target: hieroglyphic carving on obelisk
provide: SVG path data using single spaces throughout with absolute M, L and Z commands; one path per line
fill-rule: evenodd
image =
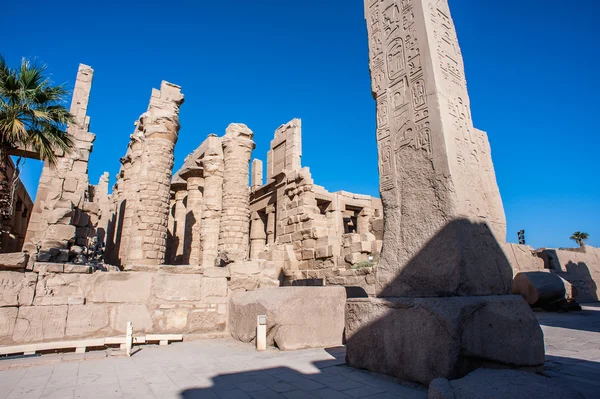
M 462 245 L 469 238 L 458 232 L 444 244 L 444 256 L 431 259 L 426 276 L 410 271 L 398 282 L 399 275 L 440 230 L 450 222 L 459 218 L 488 223 L 499 239 L 504 240 L 505 222 L 503 208 L 495 181 L 489 182 L 491 158 L 487 138 L 473 127 L 462 58 L 454 25 L 450 16 L 447 0 L 365 0 L 365 15 L 368 28 L 370 69 L 373 95 L 376 102 L 376 130 L 379 158 L 380 189 L 386 218 L 383 249 L 378 274 L 378 293 L 385 296 L 421 296 L 462 294 L 461 270 L 470 268 L 479 259 Z M 467 294 L 504 293 L 508 288 L 490 281 L 480 293 L 476 287 L 467 287 Z M 486 248 L 478 248 L 481 252 L 484 259 Z

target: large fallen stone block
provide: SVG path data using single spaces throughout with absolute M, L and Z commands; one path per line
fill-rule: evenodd
M 559 276 L 548 271 L 539 271 L 537 272 L 525 272 L 519 273 L 514 277 L 513 284 L 513 294 L 517 294 L 522 296 L 526 300 L 528 304 L 546 309 L 558 307 L 560 303 L 565 303 L 574 301 L 575 292 L 571 284 Z
M 428 399 L 520 399 L 542 398 L 547 399 L 583 399 L 583 396 L 557 379 L 546 377 L 533 373 L 515 370 L 495 370 L 482 368 L 475 371 L 463 378 L 451 381 L 441 378 L 433 380 L 429 386 Z
M 350 366 L 367 369 L 399 378 L 426 384 L 439 377 L 458 378 L 481 366 L 537 368 L 545 364 L 543 334 L 532 311 L 522 297 L 514 295 L 497 296 L 425 298 L 349 299 L 346 306 L 346 361 Z
M 256 336 L 256 324 L 258 315 L 267 315 L 267 344 L 276 346 L 282 350 L 293 350 L 316 347 L 338 346 L 342 344 L 344 325 L 344 307 L 346 299 L 345 289 L 341 287 L 282 287 L 259 289 L 248 292 L 239 292 L 233 295 L 229 303 L 229 327 L 233 337 L 243 342 L 252 342 Z
M 0 270 L 23 271 L 25 268 L 29 259 L 29 254 L 22 252 L 16 252 L 14 253 L 4 253 L 0 254 Z

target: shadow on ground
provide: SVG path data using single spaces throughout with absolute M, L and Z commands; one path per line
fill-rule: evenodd
M 566 313 L 550 312 L 545 312 L 535 313 L 541 326 L 547 326 L 600 333 L 600 303 L 594 303 L 590 304 L 584 304 L 581 311 L 570 312 Z
M 191 388 L 180 392 L 180 399 L 217 398 L 345 398 L 349 397 L 372 398 L 390 398 L 424 399 L 428 396 L 425 388 L 416 384 L 403 383 L 393 378 L 347 367 L 344 363 L 345 348 L 331 348 L 325 350 L 336 359 L 311 363 L 320 371 L 314 374 L 305 374 L 288 367 L 278 367 L 227 374 L 223 374 L 212 378 L 213 385 L 209 388 Z

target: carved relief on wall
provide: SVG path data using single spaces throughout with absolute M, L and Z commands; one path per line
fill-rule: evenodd
M 378 149 L 379 147 L 379 164 L 380 186 L 380 191 L 385 191 L 393 189 L 395 186 L 395 164 L 391 142 L 391 139 L 386 139 L 386 140 L 379 142 Z
M 386 95 L 382 95 L 377 98 L 377 127 L 382 128 L 388 125 L 388 101 Z
M 419 151 L 421 150 L 425 152 L 428 158 L 432 157 L 431 131 L 429 127 L 429 123 L 427 122 L 416 126 L 416 128 L 409 127 L 404 129 L 396 151 L 398 152 L 403 149 L 408 148 Z
M 388 75 L 391 83 L 393 82 L 398 78 L 405 72 L 405 58 L 403 40 L 398 37 L 393 39 L 388 47 L 387 56 Z
M 380 94 L 385 90 L 387 86 L 387 82 L 385 72 L 385 60 L 383 54 L 380 54 L 371 62 L 371 67 L 372 92 L 376 94 Z
M 383 21 L 382 23 L 383 27 L 384 35 L 386 39 L 388 38 L 398 29 L 400 20 L 400 11 L 397 4 L 393 4 L 386 8 L 383 12 L 382 16 Z
M 440 66 L 444 79 L 452 82 L 461 87 L 465 87 L 464 69 L 456 32 L 454 25 L 450 17 L 447 2 L 441 2 L 435 5 L 429 2 L 430 17 L 434 27 L 434 37 L 437 43 L 437 52 Z

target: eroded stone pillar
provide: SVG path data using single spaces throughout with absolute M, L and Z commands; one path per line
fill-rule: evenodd
M 266 240 L 267 236 L 265 230 L 265 221 L 263 220 L 258 212 L 253 212 L 251 217 L 250 236 L 250 259 L 259 259 L 258 256 L 265 248 Z
M 258 159 L 254 159 L 252 162 L 252 188 L 260 188 L 263 184 L 263 165 L 262 161 Z
M 175 201 L 173 235 L 172 247 L 174 256 L 173 261 L 174 264 L 181 264 L 183 260 L 185 234 L 186 228 L 185 230 L 186 215 L 187 211 L 186 208 L 187 186 L 183 184 L 179 184 L 175 186 L 176 191 L 174 195 Z
M 181 174 L 182 178 L 187 179 L 187 207 L 185 227 L 184 254 L 184 263 L 191 265 L 200 265 L 201 257 L 200 229 L 203 204 L 203 189 L 204 181 L 201 168 L 187 171 Z
M 244 124 L 230 124 L 227 129 L 225 135 L 222 139 L 224 158 L 223 206 L 219 237 L 219 252 L 221 257 L 229 262 L 247 259 L 248 255 L 249 213 L 249 189 L 248 185 L 249 173 L 249 164 L 252 151 L 255 147 L 253 140 L 253 132 Z
M 67 132 L 72 136 L 73 146 L 71 153 L 67 154 L 57 151 L 58 160 L 54 168 L 46 162 L 43 168 L 33 209 L 25 240 L 24 250 L 34 253 L 40 250 L 38 260 L 67 262 L 69 255 L 68 246 L 70 241 L 84 246 L 87 242 L 89 218 L 83 210 L 88 199 L 89 182 L 88 175 L 88 161 L 96 135 L 89 132 L 90 118 L 86 115 L 94 70 L 86 65 L 80 64 L 75 84 L 70 110 L 74 117 L 74 122 L 67 127 Z
M 223 177 L 224 168 L 223 151 L 220 138 L 215 135 L 210 135 L 207 139 L 207 149 L 203 157 L 199 162 L 204 170 L 204 200 L 200 228 L 201 254 L 201 265 L 204 267 L 214 267 L 218 252 L 219 237 L 222 207 Z
M 160 90 L 153 89 L 148 111 L 140 117 L 135 135 L 139 137 L 143 147 L 140 159 L 135 165 L 139 164 L 138 173 L 133 175 L 137 178 L 137 198 L 135 202 L 135 211 L 133 215 L 126 266 L 137 264 L 157 265 L 164 264 L 166 251 L 170 190 L 172 170 L 174 159 L 173 151 L 178 137 L 179 127 L 179 109 L 184 99 L 179 86 L 163 81 Z
M 268 205 L 266 209 L 267 219 L 266 227 L 267 241 L 267 245 L 275 244 L 276 236 L 275 228 L 276 224 L 275 205 Z

